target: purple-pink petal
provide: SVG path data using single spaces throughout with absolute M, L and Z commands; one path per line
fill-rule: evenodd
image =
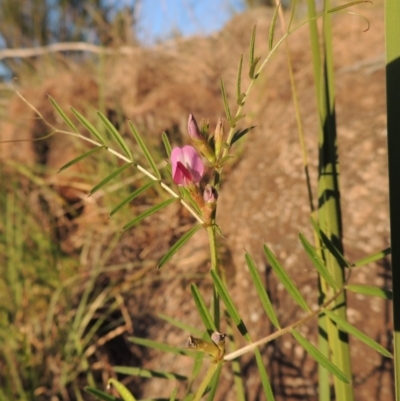
M 177 147 L 172 150 L 171 155 L 172 174 L 174 182 L 179 185 L 187 185 L 191 182 L 195 183 L 195 184 L 199 183 L 204 173 L 204 165 L 200 157 L 195 149 L 191 146 L 185 146 L 182 148 Z M 183 165 L 179 166 L 178 162 L 179 162 Z M 187 172 L 183 170 L 184 167 L 187 171 Z M 191 180 L 187 177 L 190 176 Z

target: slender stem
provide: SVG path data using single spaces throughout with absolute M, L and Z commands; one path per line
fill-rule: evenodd
M 208 385 L 211 381 L 213 376 L 218 368 L 221 362 L 219 363 L 212 362 L 210 365 L 208 370 L 203 380 L 197 390 L 195 396 L 192 400 L 193 401 L 199 401 L 202 397 Z

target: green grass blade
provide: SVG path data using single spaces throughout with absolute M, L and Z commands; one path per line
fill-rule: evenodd
M 263 362 L 261 354 L 258 348 L 254 350 L 256 361 L 256 362 L 260 376 L 261 381 L 263 388 L 266 400 L 269 401 L 274 401 L 274 397 L 271 386 L 265 366 L 264 362 Z
M 176 401 L 176 398 L 178 389 L 179 388 L 175 387 L 169 399 L 169 401 Z
M 311 311 L 306 302 L 293 282 L 290 278 L 287 273 L 280 264 L 270 249 L 264 244 L 264 251 L 271 266 L 281 282 L 285 287 L 287 291 L 298 305 L 307 312 Z
M 199 386 L 194 397 L 192 401 L 200 401 L 207 388 L 211 382 L 213 378 L 214 375 L 219 368 L 221 364 L 219 363 L 214 363 L 210 364 L 206 374 L 203 379 L 203 380 Z
M 221 298 L 225 305 L 227 311 L 230 316 L 240 332 L 245 337 L 248 333 L 247 329 L 229 293 L 218 274 L 213 270 L 211 270 L 210 273 L 216 289 Z
M 78 131 L 76 127 L 54 99 L 49 95 L 49 99 L 53 106 L 56 110 L 60 116 L 64 121 L 74 132 L 78 133 Z
M 217 330 L 214 322 L 208 309 L 197 287 L 195 284 L 191 284 L 191 290 L 193 298 L 194 301 L 199 312 L 199 314 L 209 334 Z
M 170 353 L 178 355 L 186 355 L 196 357 L 198 353 L 194 351 L 184 348 L 178 347 L 155 341 L 143 338 L 135 337 L 128 337 L 128 341 L 132 342 L 139 345 L 149 348 L 159 350 L 163 352 Z
M 154 160 L 151 155 L 151 154 L 144 143 L 141 137 L 134 126 L 130 120 L 129 122 L 129 126 L 136 141 L 140 147 L 142 151 L 144 156 L 151 167 L 152 168 L 155 175 L 160 181 L 161 177 L 161 176 L 159 171 Z
M 202 224 L 198 224 L 195 226 L 181 237 L 170 249 L 162 258 L 159 262 L 157 266 L 159 270 L 164 264 L 168 262 L 177 251 L 203 226 Z
M 237 99 L 237 105 L 239 106 L 243 106 L 244 102 L 243 101 L 245 96 L 246 95 L 242 93 L 241 88 L 242 71 L 243 63 L 243 54 L 241 54 L 241 57 L 240 57 L 238 70 L 236 87 L 237 91 L 237 95 L 236 93 Z
M 273 47 L 273 43 L 274 39 L 276 24 L 279 13 L 280 3 L 278 3 L 278 4 L 275 8 L 271 23 L 269 31 L 268 43 L 269 51 L 271 51 Z
M 59 169 L 58 173 L 64 170 L 81 161 L 95 153 L 99 150 L 101 149 L 105 149 L 105 147 L 103 146 L 98 146 L 94 148 L 93 148 L 90 150 L 79 156 L 75 158 L 69 162 L 65 164 Z
M 150 208 L 123 226 L 122 231 L 124 231 L 134 226 L 147 217 L 161 210 L 176 201 L 176 198 L 170 198 Z
M 168 158 L 170 158 L 171 152 L 172 150 L 171 145 L 168 138 L 167 134 L 164 131 L 162 134 L 162 138 L 164 146 L 165 147 Z
M 171 380 L 186 381 L 188 377 L 175 373 L 158 371 L 145 369 L 139 367 L 121 366 L 114 366 L 113 369 L 115 372 L 123 374 L 132 376 L 136 376 L 144 378 L 161 378 Z
M 207 399 L 207 401 L 213 401 L 217 390 L 220 378 L 220 376 L 222 368 L 222 364 L 218 364 L 218 368 L 213 376 L 212 380 L 211 380 L 209 393 Z
M 232 137 L 231 143 L 230 146 L 231 146 L 241 138 L 256 127 L 257 126 L 252 126 L 242 130 L 237 130 Z
M 226 93 L 224 83 L 222 78 L 221 76 L 220 82 L 222 98 L 223 98 L 223 102 L 226 115 L 229 125 L 232 126 L 232 118 Z
M 262 304 L 267 315 L 272 323 L 277 329 L 281 329 L 279 322 L 277 318 L 271 302 L 258 273 L 257 269 L 253 260 L 250 255 L 246 253 L 245 257 L 247 265 L 260 300 Z
M 255 47 L 256 31 L 257 25 L 254 25 L 251 38 L 249 52 L 249 66 L 252 66 L 254 61 Z M 251 76 L 250 78 L 252 78 Z
M 75 116 L 84 127 L 102 144 L 107 147 L 107 146 L 104 140 L 101 135 L 95 127 L 81 114 L 76 110 L 72 108 L 70 109 Z
M 355 267 L 359 267 L 364 266 L 369 263 L 371 263 L 384 258 L 386 256 L 390 255 L 391 253 L 391 249 L 390 247 L 383 250 L 372 255 L 370 255 L 357 261 L 350 266 Z
M 323 231 L 316 222 L 312 219 L 311 218 L 311 222 L 312 224 L 314 229 L 318 235 L 318 236 L 324 245 L 329 251 L 331 255 L 335 258 L 340 267 L 350 267 L 351 265 L 346 259 L 343 255 Z
M 393 298 L 393 292 L 389 290 L 382 289 L 377 287 L 364 285 L 346 285 L 345 288 L 350 291 L 357 293 L 366 295 L 379 297 L 385 299 L 392 300 Z
M 129 148 L 124 140 L 118 131 L 105 115 L 99 111 L 97 113 L 106 129 L 108 130 L 115 140 L 119 145 L 126 155 L 130 160 L 134 160 L 131 152 Z
M 256 69 L 257 65 L 259 62 L 261 58 L 262 57 L 257 57 L 252 61 L 254 62 L 250 65 L 249 72 L 249 77 L 253 80 L 257 79 L 258 75 L 259 74 L 255 74 Z
M 83 389 L 87 392 L 93 395 L 101 400 L 106 401 L 120 401 L 123 399 L 116 397 L 115 397 L 102 391 L 92 387 L 88 386 L 87 386 Z
M 136 399 L 126 387 L 120 382 L 115 379 L 112 378 L 108 380 L 108 386 L 113 386 L 117 391 L 120 395 L 124 401 L 136 401 Z
M 333 278 L 326 267 L 324 262 L 320 256 L 315 249 L 302 234 L 299 234 L 300 240 L 307 254 L 321 276 L 333 289 L 337 290 L 338 288 Z
M 110 213 L 110 217 L 116 213 L 118 211 L 124 206 L 131 201 L 151 187 L 157 182 L 155 181 L 151 181 L 136 190 L 126 198 L 113 209 Z
M 328 370 L 331 374 L 335 375 L 338 379 L 345 383 L 350 383 L 350 379 L 335 365 L 327 358 L 313 345 L 307 340 L 297 331 L 294 328 L 291 333 L 303 348 L 321 365 Z
M 103 187 L 109 182 L 120 174 L 128 168 L 132 166 L 134 164 L 132 163 L 126 163 L 113 172 L 94 187 L 92 189 L 90 192 L 89 196 L 94 194 L 97 191 Z
M 324 309 L 323 311 L 332 321 L 336 323 L 339 328 L 345 332 L 352 335 L 370 347 L 388 358 L 392 358 L 392 356 L 389 351 L 388 351 L 382 346 L 374 340 L 359 330 L 330 310 Z
M 200 337 L 203 335 L 204 331 L 202 331 L 194 327 L 184 323 L 176 319 L 174 319 L 166 315 L 162 314 L 158 314 L 157 316 L 161 319 L 182 330 L 190 333 L 196 336 Z

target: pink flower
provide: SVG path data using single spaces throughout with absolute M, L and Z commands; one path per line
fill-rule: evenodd
M 204 165 L 197 152 L 192 146 L 185 146 L 181 148 L 177 147 L 172 150 L 171 154 L 172 176 L 175 184 L 183 186 L 187 186 L 193 183 L 195 184 L 199 183 L 204 173 Z
M 189 136 L 195 141 L 197 140 L 202 141 L 203 139 L 202 135 L 199 129 L 196 121 L 193 115 L 191 114 L 189 115 L 188 124 L 188 128 Z

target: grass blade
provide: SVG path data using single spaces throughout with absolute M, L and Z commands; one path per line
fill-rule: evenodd
M 107 146 L 104 140 L 96 128 L 82 115 L 76 110 L 72 107 L 70 110 L 84 127 L 103 145 L 107 147 Z
M 167 134 L 164 131 L 162 134 L 162 138 L 164 146 L 165 147 L 168 158 L 170 158 L 171 152 L 172 150 L 171 145 L 168 138 Z
M 180 238 L 170 249 L 163 257 L 159 262 L 157 267 L 159 269 L 172 258 L 173 255 L 188 241 L 202 226 L 202 224 L 198 224 L 195 226 Z M 169 201 L 173 201 L 177 199 L 176 198 L 174 198 Z
M 237 105 L 242 106 L 243 106 L 244 102 L 243 101 L 245 96 L 246 95 L 242 93 L 241 88 L 242 71 L 243 63 L 243 53 L 240 58 L 239 63 L 237 78 L 237 82 L 236 86 L 237 92 Z
M 357 261 L 350 266 L 355 267 L 357 267 L 364 266 L 369 263 L 371 263 L 377 260 L 382 259 L 386 256 L 390 255 L 391 253 L 391 249 L 390 247 L 374 254 L 361 259 Z
M 270 401 L 274 401 L 274 397 L 271 386 L 265 366 L 264 362 L 263 362 L 261 354 L 258 348 L 254 350 L 256 361 L 257 366 L 259 371 L 261 381 L 266 399 L 266 400 Z
M 178 389 L 176 386 L 171 394 L 169 401 L 176 401 L 176 397 Z
M 221 298 L 225 305 L 227 311 L 230 316 L 242 335 L 244 336 L 248 335 L 247 329 L 235 305 L 234 304 L 232 299 L 229 293 L 218 274 L 213 270 L 211 270 L 210 273 L 216 289 Z
M 252 126 L 245 129 L 236 131 L 233 136 L 231 142 L 231 146 L 242 137 L 255 128 L 257 126 Z
M 156 181 L 152 181 L 148 183 L 139 188 L 131 194 L 114 208 L 110 213 L 110 217 L 113 215 L 124 206 L 131 201 L 151 187 L 156 183 Z
M 199 291 L 197 286 L 195 284 L 191 284 L 191 288 L 192 296 L 204 325 L 206 328 L 209 334 L 217 330 L 214 322 L 208 309 Z
M 112 378 L 108 380 L 108 386 L 113 386 L 118 392 L 124 401 L 136 401 L 136 399 L 126 387 L 120 382 L 115 379 Z
M 392 356 L 389 351 L 388 351 L 382 346 L 374 340 L 353 326 L 348 322 L 344 320 L 330 310 L 324 309 L 323 311 L 332 321 L 336 323 L 339 328 L 345 332 L 352 335 L 360 340 L 370 347 L 388 358 L 392 358 Z
M 121 398 L 115 397 L 109 394 L 95 388 L 88 386 L 87 386 L 83 389 L 87 392 L 104 401 L 121 401 Z
M 270 249 L 264 244 L 264 251 L 271 266 L 275 272 L 281 282 L 285 287 L 287 291 L 299 306 L 306 311 L 309 312 L 310 310 L 306 302 L 293 282 L 290 278 L 287 273 L 280 264 Z
M 307 254 L 314 265 L 320 275 L 333 289 L 337 290 L 338 288 L 333 278 L 329 272 L 322 259 L 315 249 L 308 241 L 303 234 L 299 234 L 300 240 Z
M 393 292 L 389 290 L 383 289 L 377 287 L 364 285 L 346 285 L 345 288 L 350 291 L 357 293 L 366 295 L 379 297 L 385 299 L 392 300 L 393 298 Z
M 213 376 L 212 380 L 211 380 L 209 393 L 207 399 L 207 401 L 213 401 L 217 390 L 220 378 L 220 376 L 222 368 L 222 364 L 218 364 L 218 368 L 214 375 Z
M 56 110 L 60 116 L 64 121 L 74 132 L 79 133 L 76 127 L 54 99 L 49 95 L 49 99 L 53 106 Z
M 89 196 L 94 194 L 94 193 L 100 189 L 110 181 L 114 178 L 120 174 L 125 170 L 133 165 L 133 163 L 125 163 L 124 165 L 120 167 L 104 179 L 98 184 L 94 187 L 92 189 L 90 192 Z
M 278 4 L 275 8 L 269 32 L 268 43 L 269 51 L 271 51 L 273 47 L 273 43 L 275 31 L 276 23 L 279 11 L 280 5 L 281 5 L 279 2 Z
M 204 334 L 204 331 L 198 330 L 198 329 L 194 327 L 184 323 L 176 319 L 170 317 L 161 313 L 157 315 L 159 318 L 182 330 L 190 333 L 200 337 Z
M 134 160 L 131 152 L 129 148 L 124 140 L 118 131 L 105 115 L 99 111 L 97 113 L 101 120 L 103 124 L 113 137 L 130 160 Z
M 161 378 L 171 380 L 186 381 L 187 377 L 176 373 L 164 372 L 145 369 L 139 367 L 121 366 L 114 366 L 113 369 L 115 372 L 123 374 L 132 376 L 136 376 L 146 378 Z
M 223 102 L 226 115 L 229 125 L 232 126 L 232 118 L 226 93 L 225 88 L 222 77 L 221 76 L 220 82 L 222 98 L 223 98 Z
M 128 340 L 136 344 L 149 348 L 159 350 L 166 353 L 170 353 L 178 355 L 186 355 L 190 356 L 195 357 L 197 356 L 197 352 L 185 348 L 179 347 L 174 346 L 159 342 L 147 339 L 136 337 L 128 337 Z
M 154 172 L 156 177 L 160 180 L 161 176 L 155 162 L 146 146 L 143 141 L 141 137 L 134 126 L 130 120 L 129 122 L 129 126 L 135 139 L 140 147 L 142 151 L 144 156 Z
M 122 231 L 126 231 L 125 230 L 130 228 L 137 224 L 144 219 L 149 216 L 161 210 L 176 201 L 176 198 L 170 198 L 150 208 L 123 226 Z
M 345 383 L 350 383 L 349 379 L 342 371 L 320 352 L 316 347 L 307 340 L 297 331 L 294 328 L 291 333 L 299 343 L 315 360 L 332 374 L 336 376 L 340 380 Z
M 245 256 L 246 262 L 248 267 L 254 284 L 261 302 L 267 315 L 274 326 L 278 329 L 280 329 L 280 325 L 277 318 L 271 302 L 258 273 L 257 269 L 253 260 L 247 252 Z
M 66 169 L 90 156 L 95 153 L 99 150 L 101 149 L 105 149 L 105 147 L 103 146 L 98 146 L 94 148 L 93 148 L 81 155 L 75 158 L 69 162 L 63 165 L 58 171 L 58 173 Z

